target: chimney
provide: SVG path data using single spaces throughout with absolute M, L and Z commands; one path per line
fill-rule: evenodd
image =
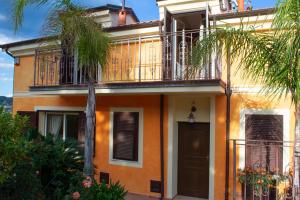
M 245 2 L 244 3 L 245 0 L 238 0 L 237 4 L 238 2 L 238 11 L 244 11 L 245 9 L 244 5 L 245 6 L 244 4 Z
M 119 22 L 118 20 L 119 25 L 126 25 L 126 18 L 127 14 L 125 8 L 125 0 L 123 0 L 122 3 L 122 8 L 119 12 Z

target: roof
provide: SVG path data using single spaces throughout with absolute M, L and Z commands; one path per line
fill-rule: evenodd
M 88 12 L 95 12 L 99 11 L 108 10 L 112 12 L 119 12 L 122 8 L 122 6 L 115 5 L 111 4 L 105 4 L 107 5 L 91 8 L 87 9 Z M 125 7 L 126 12 L 132 15 L 137 22 L 139 22 L 140 21 L 132 8 L 129 7 Z
M 159 25 L 161 21 L 157 20 L 153 21 L 141 22 L 138 23 L 125 25 L 112 27 L 106 28 L 104 28 L 104 31 L 110 32 L 126 30 L 141 28 L 145 28 L 150 27 L 159 26 Z M 5 49 L 12 47 L 23 45 L 30 44 L 38 42 L 42 42 L 44 41 L 57 39 L 57 36 L 45 36 L 47 37 L 43 37 L 32 39 L 21 41 L 11 43 L 0 45 L 0 48 Z
M 213 15 L 208 16 L 211 20 L 214 19 L 218 20 L 223 19 L 228 19 L 232 18 L 245 17 L 261 15 L 266 15 L 275 13 L 276 9 L 274 8 L 268 8 L 264 9 L 250 10 L 239 12 L 231 12 Z M 106 28 L 103 30 L 109 32 L 126 30 L 138 28 L 145 28 L 149 27 L 158 26 L 161 21 L 157 20 L 153 21 L 143 22 L 137 22 L 139 23 L 125 25 Z M 0 48 L 5 49 L 16 46 L 30 44 L 38 42 L 40 42 L 57 38 L 57 36 L 52 36 L 48 37 L 44 37 L 33 39 L 16 42 L 7 44 L 0 45 Z M 115 12 L 119 10 L 123 7 L 114 5 L 108 4 L 105 6 L 97 7 L 89 9 L 87 10 L 92 12 L 97 11 L 99 11 L 108 9 Z M 133 9 L 125 7 L 127 8 L 125 9 Z M 159 1 L 161 0 L 156 0 Z
M 264 9 L 248 10 L 237 12 L 229 12 L 220 14 L 212 15 L 209 16 L 210 19 L 217 19 L 215 20 L 226 19 L 234 18 L 249 17 L 253 16 L 266 15 L 273 14 L 277 11 L 276 10 L 275 8 L 266 8 Z
M 138 28 L 146 28 L 150 27 L 159 26 L 159 24 L 162 22 L 159 20 L 151 20 L 153 21 L 148 21 L 142 22 L 131 24 L 121 25 L 112 27 L 104 28 L 104 31 L 111 32 L 115 31 L 128 30 Z
M 59 38 L 56 36 L 48 36 L 44 37 L 36 38 L 33 39 L 25 40 L 11 43 L 5 44 L 0 45 L 0 48 L 3 49 L 8 49 L 6 48 L 22 45 L 31 44 L 33 43 L 46 41 L 53 40 Z

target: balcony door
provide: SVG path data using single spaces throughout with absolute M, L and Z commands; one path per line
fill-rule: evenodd
M 68 45 L 62 45 L 60 65 L 60 84 L 63 85 L 70 84 L 74 84 L 74 76 L 75 72 L 74 61 L 74 53 L 69 47 L 65 47 Z
M 195 70 L 192 67 L 192 61 L 191 61 L 193 49 L 197 41 L 206 34 L 204 29 L 206 28 L 206 11 L 189 12 L 172 14 L 165 8 L 165 18 L 164 25 L 165 23 L 164 32 L 165 32 L 164 39 L 164 78 L 172 80 L 193 80 L 203 78 L 209 75 L 209 70 L 200 70 L 202 69 Z

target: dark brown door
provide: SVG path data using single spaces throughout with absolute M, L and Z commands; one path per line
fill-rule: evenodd
M 208 199 L 209 187 L 209 151 L 210 123 L 192 123 L 180 122 L 178 125 L 178 195 L 196 197 Z

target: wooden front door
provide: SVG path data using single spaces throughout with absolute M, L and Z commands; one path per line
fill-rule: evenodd
M 179 122 L 178 127 L 178 195 L 203 198 L 208 199 L 209 189 L 209 153 L 210 123 L 193 123 Z

